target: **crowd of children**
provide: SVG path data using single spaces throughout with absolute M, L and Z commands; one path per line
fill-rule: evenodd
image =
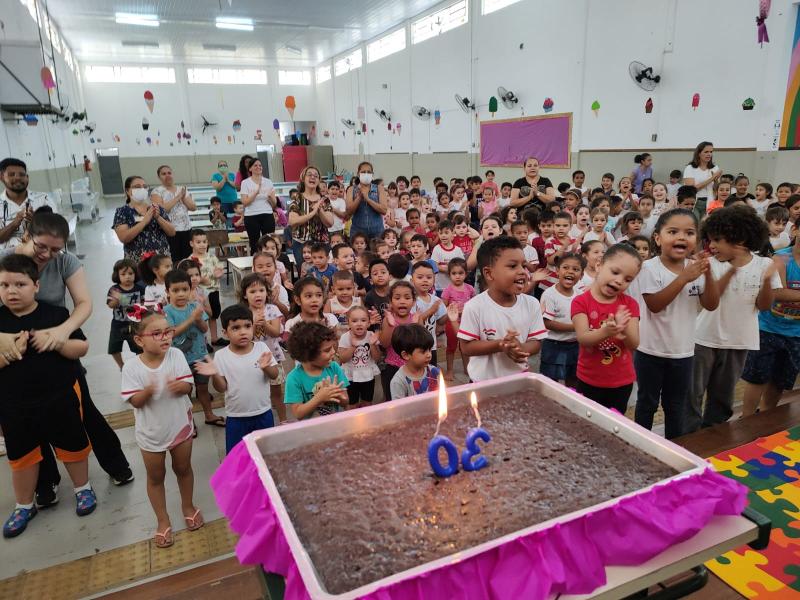
M 344 206 L 330 231 L 330 245 L 311 240 L 302 245 L 303 264 L 292 264 L 278 235 L 265 235 L 257 242 L 252 271 L 235 290 L 238 302 L 221 309 L 219 280 L 223 272 L 203 230 L 191 232 L 192 255 L 175 266 L 167 255 L 145 254 L 139 264 L 120 259 L 114 266 L 107 304 L 112 313 L 108 350 L 122 371 L 122 397 L 134 408 L 136 436 L 147 471 L 148 494 L 157 518 L 156 546 L 166 547 L 174 543 L 164 497 L 165 455 L 171 453 L 188 529 L 201 527 L 204 519 L 192 501 L 191 443 L 197 434 L 188 397 L 193 389 L 209 424 L 224 427 L 228 453 L 248 433 L 275 425 L 435 390 L 441 378 L 455 380 L 457 354 L 470 381 L 481 381 L 530 370 L 537 356 L 540 373 L 624 414 L 638 382 L 633 419 L 650 429 L 659 406 L 663 408 L 666 438 L 727 420 L 733 413 L 734 385 L 745 380 L 743 415 L 775 406 L 784 390 L 791 389 L 800 368 L 800 257 L 796 223 L 800 215 L 800 186 L 760 184 L 750 196 L 748 179 L 717 176 L 705 207 L 697 203 L 697 188 L 680 184 L 680 172 L 672 172 L 669 185 L 644 179 L 633 194 L 631 177 L 623 177 L 614 191 L 614 175 L 604 173 L 599 188 L 588 189 L 584 172 L 576 171 L 553 202 L 512 206 L 510 182 L 498 185 L 491 170 L 485 177 L 433 181 L 433 193 L 423 190 L 418 176 L 386 183 L 389 205 L 380 236 L 351 235 Z M 6 258 L 0 264 L 0 331 L 21 332 L 31 306 L 10 296 L 24 294 L 5 280 L 35 287 L 36 274 Z M 68 457 L 77 491 L 85 487 L 85 439 L 52 429 L 49 440 Z M 65 367 L 85 350 L 80 333 L 49 359 Z M 31 510 L 30 478 L 14 478 L 19 510 Z M 213 414 L 209 386 L 225 395 L 226 418 Z M 9 452 L 24 457 L 28 451 L 18 436 L 5 430 Z M 138 356 L 122 363 L 123 341 Z M 18 374 L 0 363 L 0 380 Z M 339 200 L 340 184 L 328 186 L 333 200 Z M 441 369 L 437 357 L 441 341 L 445 363 Z M 35 373 L 26 367 L 19 377 Z

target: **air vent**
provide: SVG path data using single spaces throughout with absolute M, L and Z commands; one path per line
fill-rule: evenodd
M 157 48 L 159 47 L 159 43 L 155 41 L 127 41 L 123 40 L 120 44 L 124 47 L 146 47 Z
M 237 45 L 227 44 L 203 43 L 203 50 L 211 50 L 222 51 L 235 52 L 237 49 Z

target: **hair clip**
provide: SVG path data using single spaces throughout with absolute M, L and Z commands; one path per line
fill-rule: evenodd
M 154 313 L 164 315 L 163 310 L 160 304 L 156 303 L 155 305 L 149 306 L 138 304 L 131 305 L 126 311 L 127 318 L 131 321 L 139 323 L 148 315 Z
M 144 253 L 141 256 L 140 262 L 142 262 L 151 258 L 156 255 L 156 251 L 148 251 Z

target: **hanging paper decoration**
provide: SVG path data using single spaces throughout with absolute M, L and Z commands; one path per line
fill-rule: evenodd
M 23 116 L 23 120 L 26 124 L 27 125 L 32 127 L 38 125 L 38 119 L 35 115 L 31 114 L 27 114 Z
M 329 136 L 331 135 L 329 130 L 324 130 L 323 133 L 323 137 L 327 138 L 331 137 Z
M 312 124 L 310 130 L 310 135 L 311 137 L 315 137 L 316 135 L 316 125 L 314 124 Z
M 241 121 L 238 119 L 233 121 L 232 127 L 233 131 L 237 133 L 241 130 L 242 126 Z
M 149 129 L 149 122 L 147 118 L 143 118 L 142 121 L 142 128 L 145 132 L 146 131 Z
M 357 109 L 357 119 L 361 121 L 365 120 L 365 107 L 363 106 L 358 106 Z
M 489 100 L 488 107 L 488 109 L 492 116 L 492 118 L 497 111 L 498 109 L 498 101 L 496 97 L 495 96 L 491 96 Z
M 94 144 L 96 142 L 95 138 L 91 137 L 90 138 L 90 143 Z
M 182 136 L 181 132 L 178 132 L 177 134 L 177 138 L 179 142 L 182 140 Z
M 187 139 L 191 139 L 191 134 L 187 132 L 184 132 L 183 134 L 183 138 L 189 140 Z
M 548 97 L 546 97 L 543 103 L 543 109 L 545 113 L 548 113 L 552 112 L 554 104 L 552 98 Z
M 435 125 L 440 125 L 441 119 L 441 113 L 439 109 L 435 107 L 434 113 L 434 117 Z
M 153 93 L 149 90 L 144 91 L 144 98 L 147 108 L 152 115 L 154 108 L 154 98 Z
M 391 122 L 388 122 L 387 125 L 389 131 L 393 131 L 393 127 Z
M 700 97 L 699 93 L 695 93 L 692 98 L 691 107 L 692 105 L 693 110 L 695 110 L 698 108 L 700 101 Z
M 136 142 L 137 145 L 141 145 L 141 141 L 140 138 L 136 138 L 135 142 Z
M 771 4 L 771 0 L 759 0 L 759 15 L 756 19 L 757 27 L 757 40 L 760 46 L 763 47 L 763 42 L 770 42 L 766 25 L 766 20 L 769 14 Z
M 49 91 L 55 88 L 56 84 L 53 78 L 52 73 L 48 67 L 45 66 L 41 68 L 40 74 L 42 83 L 45 88 Z
M 157 131 L 157 136 L 160 137 L 160 130 Z
M 401 132 L 401 124 L 399 123 L 397 123 L 395 127 L 396 127 L 396 131 L 399 136 Z
M 751 98 L 749 97 L 743 101 L 742 104 L 742 109 L 746 111 L 748 111 L 753 110 L 755 106 L 755 101 Z
M 213 143 L 216 145 L 218 142 L 217 136 L 215 134 L 213 137 Z
M 172 142 L 169 143 L 170 147 L 174 147 L 174 143 Z
M 152 145 L 152 138 L 148 136 L 145 141 L 146 141 L 147 145 Z
M 254 138 L 255 141 L 263 141 L 263 136 L 262 131 L 261 129 L 257 129 Z
M 158 146 L 160 145 L 160 140 L 156 139 L 155 141 L 155 145 Z
M 653 103 L 652 98 L 648 98 L 645 104 L 645 110 L 646 114 L 648 114 L 652 113 L 653 107 Z
M 285 106 L 289 113 L 291 118 L 294 119 L 294 112 L 296 108 L 296 101 L 294 97 L 290 95 L 285 98 Z
M 231 135 L 228 135 L 227 138 L 228 143 L 231 144 L 233 140 Z
M 599 114 L 600 106 L 600 104 L 598 100 L 594 100 L 591 106 L 591 108 L 596 118 Z
M 79 135 L 79 130 L 76 128 L 75 127 L 72 131 L 72 134 L 75 136 Z
M 116 133 L 113 137 L 113 138 L 115 141 L 115 142 L 119 143 L 121 140 L 120 136 L 117 134 Z
M 362 122 L 361 125 L 361 129 L 362 133 L 366 133 L 367 129 L 367 127 L 366 123 Z

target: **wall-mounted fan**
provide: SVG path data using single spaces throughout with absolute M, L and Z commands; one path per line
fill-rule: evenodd
M 454 95 L 456 101 L 462 110 L 467 113 L 471 111 L 475 110 L 475 104 L 468 99 L 470 98 L 460 96 L 458 93 Z
M 514 93 L 501 86 L 497 87 L 497 91 L 499 98 L 503 104 L 507 109 L 513 109 L 519 100 Z
M 431 117 L 431 111 L 425 107 L 418 105 L 413 105 L 412 108 L 412 114 L 417 118 L 423 121 L 428 121 Z
M 356 127 L 356 123 L 350 119 L 341 118 L 341 123 L 347 128 L 353 131 Z
M 88 122 L 84 125 L 83 130 L 83 132 L 90 134 L 91 134 L 96 130 L 97 126 L 95 122 Z
M 218 123 L 211 118 L 201 114 L 200 117 L 200 125 L 202 129 L 202 133 L 204 134 L 208 128 L 215 127 Z
M 661 79 L 661 75 L 654 75 L 652 66 L 651 68 L 642 63 L 637 61 L 632 61 L 629 66 L 629 73 L 636 84 L 642 89 L 649 92 L 654 90 Z
M 382 109 L 380 110 L 376 108 L 377 109 L 374 109 L 375 114 L 384 122 L 389 122 L 392 120 L 390 115 L 387 111 Z

